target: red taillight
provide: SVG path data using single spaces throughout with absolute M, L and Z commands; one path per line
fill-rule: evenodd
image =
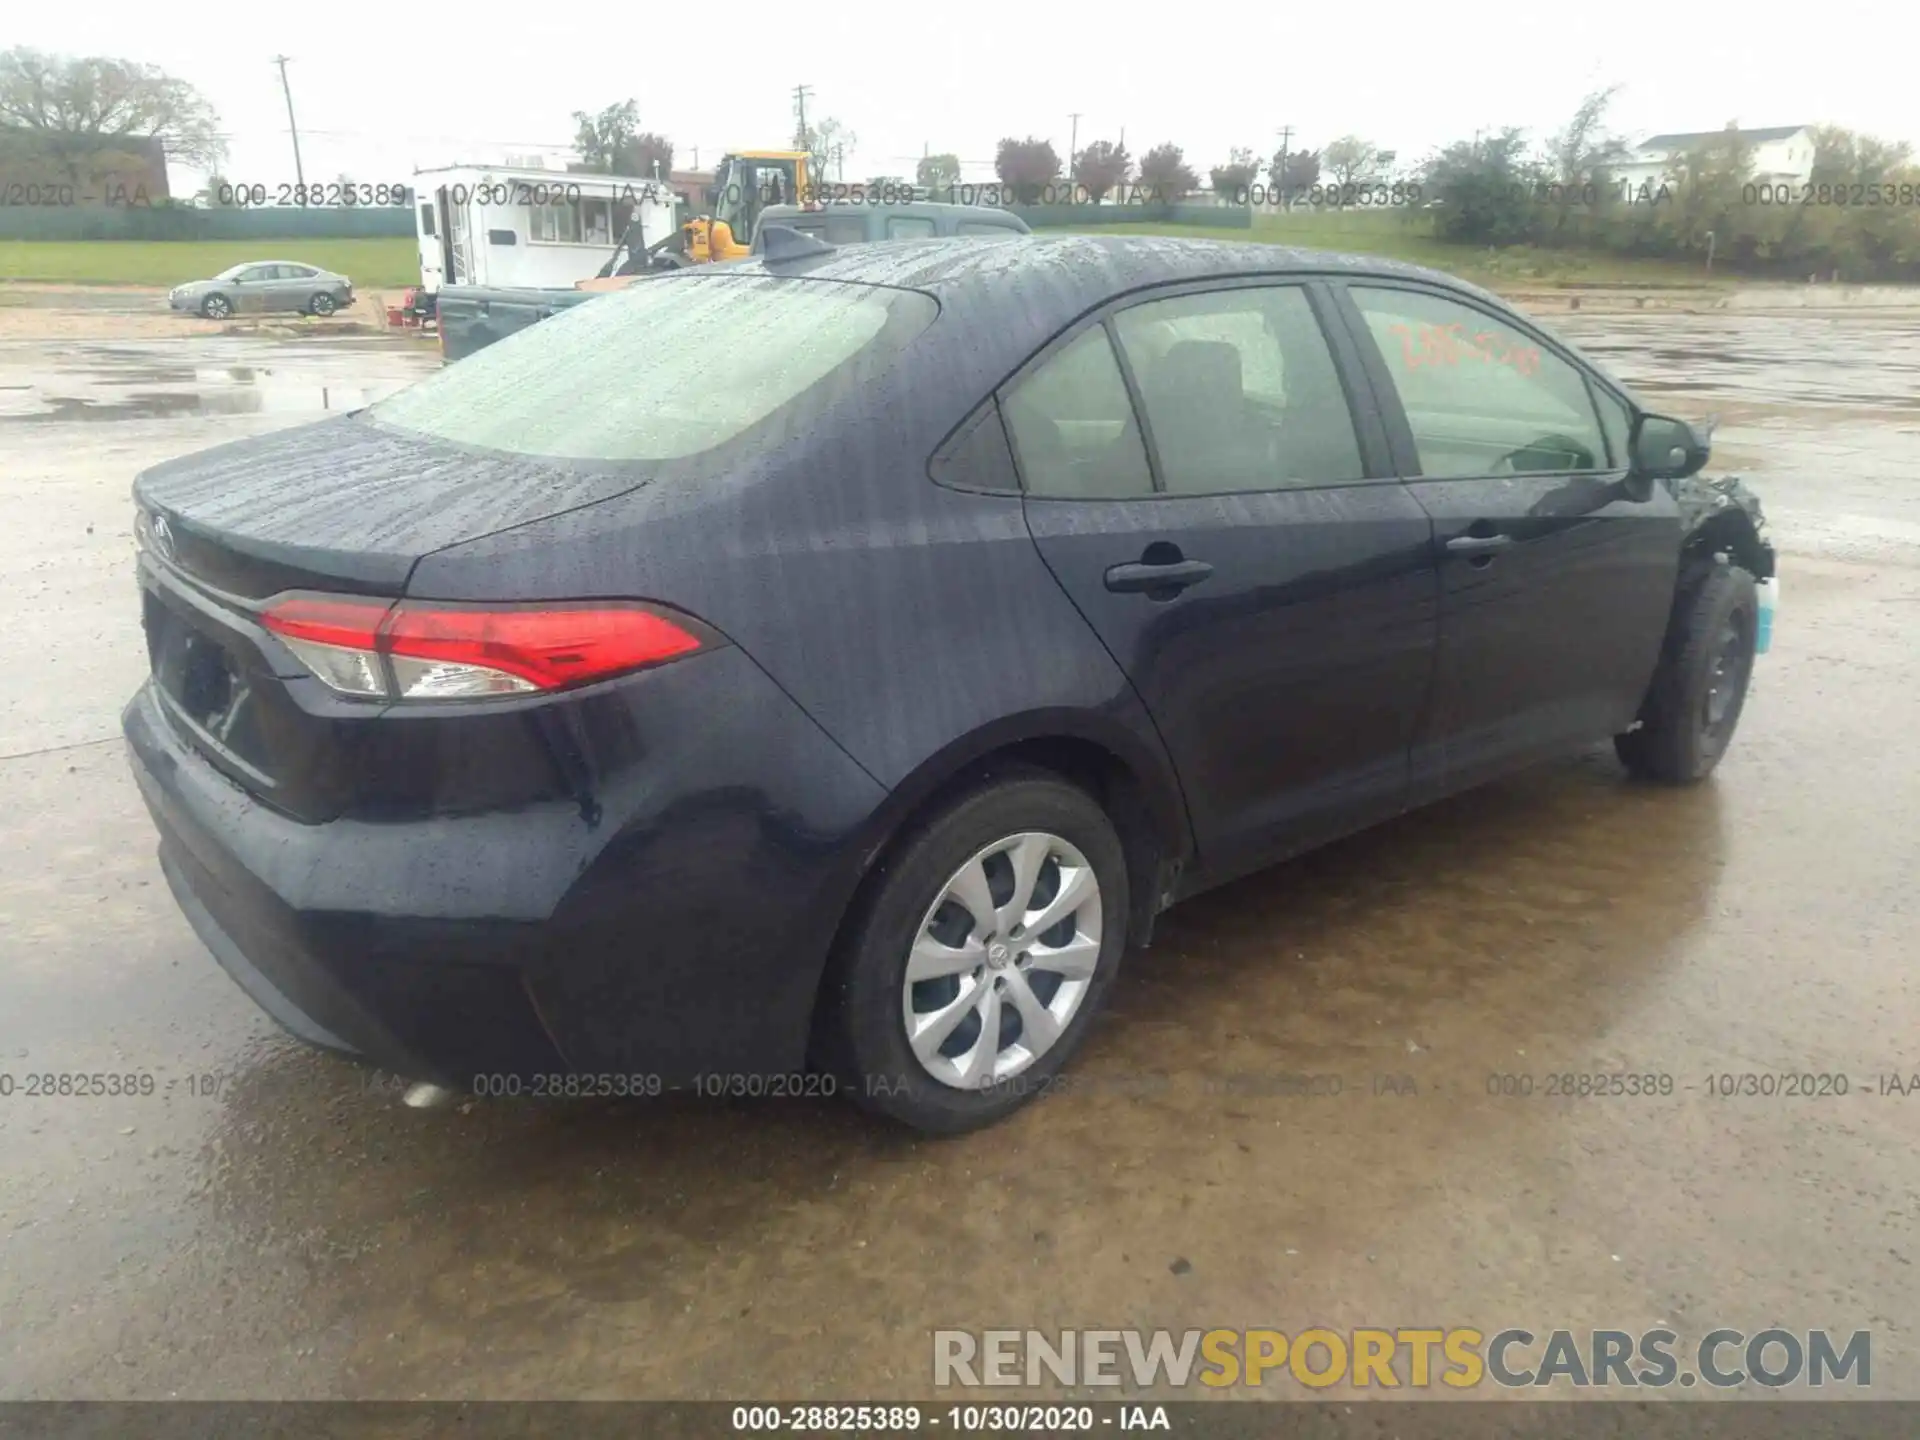
M 553 691 L 585 684 L 678 658 L 711 643 L 712 634 L 690 619 L 635 602 L 597 602 L 521 607 L 386 601 L 292 593 L 269 602 L 260 617 L 323 682 L 343 694 L 386 699 L 456 699 Z

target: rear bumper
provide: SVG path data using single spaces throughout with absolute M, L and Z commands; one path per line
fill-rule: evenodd
M 670 1088 L 705 1074 L 785 1074 L 803 1064 L 813 1001 L 832 935 L 851 893 L 881 790 L 737 649 L 726 649 L 595 689 L 585 736 L 608 724 L 626 729 L 619 752 L 640 762 L 608 771 L 586 757 L 593 793 L 579 800 L 408 821 L 300 822 L 257 801 L 200 757 L 147 685 L 122 715 L 132 769 L 159 831 L 161 868 L 189 922 L 220 964 L 267 1013 L 296 1037 L 408 1076 L 463 1088 L 483 1076 L 590 1075 L 647 1076 Z

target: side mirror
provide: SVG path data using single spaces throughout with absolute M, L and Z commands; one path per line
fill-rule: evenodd
M 1707 440 L 1686 421 L 1666 416 L 1643 413 L 1636 416 L 1630 436 L 1628 482 L 1629 492 L 1639 498 L 1649 495 L 1655 482 L 1685 478 L 1698 472 L 1708 461 L 1710 450 Z

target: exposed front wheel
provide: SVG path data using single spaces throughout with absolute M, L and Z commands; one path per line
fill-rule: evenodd
M 828 977 L 826 1038 L 832 1060 L 863 1105 L 920 1129 L 951 1134 L 996 1121 L 1044 1091 L 1081 1042 L 1120 967 L 1129 910 L 1128 880 L 1121 843 L 1105 813 L 1086 792 L 1042 772 L 1023 769 L 980 785 L 924 821 L 892 854 L 859 912 Z
M 206 297 L 201 308 L 202 313 L 207 319 L 224 320 L 232 314 L 231 302 L 224 296 L 219 294 L 213 294 Z
M 336 302 L 331 294 L 323 292 L 314 295 L 309 303 L 309 312 L 316 317 L 324 317 L 332 315 L 336 308 Z
M 1660 661 L 1635 729 L 1615 737 L 1616 754 L 1634 775 L 1673 784 L 1693 783 L 1709 775 L 1728 747 L 1740 717 L 1752 673 L 1758 617 L 1758 599 L 1754 577 L 1738 565 L 1715 563 L 1684 593 L 1676 606 Z

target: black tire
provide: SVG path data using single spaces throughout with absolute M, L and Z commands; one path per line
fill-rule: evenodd
M 206 318 L 217 320 L 228 319 L 232 313 L 232 303 L 224 296 L 216 293 L 208 295 L 202 303 L 201 312 Z
M 1675 606 L 1662 654 L 1634 729 L 1615 737 L 1615 750 L 1622 763 L 1637 777 L 1672 784 L 1692 784 L 1711 774 L 1732 740 L 1751 680 L 1758 613 L 1755 577 L 1736 565 L 1718 562 L 1700 568 L 1689 577 Z
M 309 313 L 314 316 L 323 318 L 332 315 L 337 307 L 334 297 L 326 292 L 315 293 L 309 303 Z
M 879 864 L 846 928 L 824 980 L 817 1057 L 862 1107 L 928 1133 L 957 1134 L 996 1122 L 1048 1089 L 1050 1080 L 1075 1054 L 1109 994 L 1125 949 L 1130 900 L 1124 851 L 1111 820 L 1089 794 L 1046 770 L 1004 766 L 914 825 Z M 908 954 L 948 881 L 976 853 L 1005 837 L 1039 830 L 1058 837 L 1081 852 L 1100 888 L 1101 940 L 1088 988 L 1056 1041 L 1018 1074 L 984 1089 L 960 1089 L 928 1074 L 909 1045 L 903 1009 Z

